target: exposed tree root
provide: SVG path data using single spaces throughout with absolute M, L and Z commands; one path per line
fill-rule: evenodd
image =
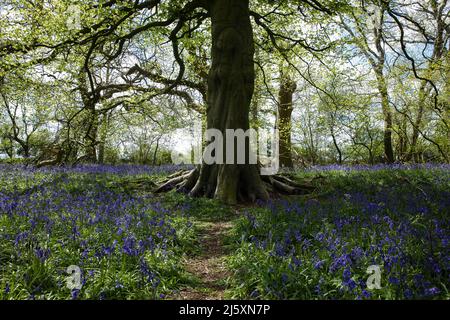
M 192 170 L 182 170 L 175 173 L 169 176 L 167 181 L 166 181 L 156 189 L 154 191 L 155 193 L 166 192 L 171 190 L 175 190 L 183 192 L 189 192 L 194 186 L 199 176 L 199 169 L 194 169 Z
M 311 193 L 315 188 L 312 184 L 306 183 L 301 184 L 283 175 L 272 175 L 270 176 L 260 176 L 264 183 L 264 186 L 269 194 L 276 195 L 280 194 L 285 195 L 299 195 Z M 156 193 L 166 192 L 172 190 L 188 193 L 193 196 L 199 196 L 203 194 L 197 192 L 198 189 L 194 188 L 200 175 L 200 170 L 198 168 L 188 171 L 184 170 L 176 172 L 168 177 L 159 187 L 153 191 Z M 241 203 L 245 198 L 242 194 L 238 193 L 238 199 Z M 255 196 L 246 199 L 253 202 L 257 199 Z M 204 195 L 211 197 L 213 194 L 211 191 Z
M 36 164 L 36 167 L 39 168 L 47 166 L 54 166 L 60 164 L 58 159 L 53 159 L 49 160 L 45 160 L 41 161 Z
M 315 188 L 315 187 L 309 184 L 301 184 L 286 177 L 281 175 L 273 175 L 271 176 L 261 176 L 263 181 L 264 181 L 269 192 L 276 193 L 291 195 L 298 195 L 311 193 Z

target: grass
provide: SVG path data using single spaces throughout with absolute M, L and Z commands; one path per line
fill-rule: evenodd
M 235 237 L 242 237 L 235 244 L 235 253 L 229 258 L 230 268 L 236 270 L 230 282 L 230 298 L 280 299 L 379 299 L 450 298 L 448 290 L 449 276 L 449 253 L 450 171 L 440 169 L 415 170 L 384 169 L 380 170 L 353 171 L 333 170 L 321 172 L 314 171 L 297 173 L 297 179 L 310 179 L 319 174 L 323 178 L 314 180 L 318 188 L 317 197 L 298 198 L 294 201 L 285 199 L 263 203 L 257 208 L 249 209 L 238 222 L 234 231 Z M 370 265 L 379 265 L 381 272 L 381 289 L 368 289 L 366 283 L 369 276 L 366 272 Z
M 195 249 L 195 232 L 185 207 L 177 204 L 170 197 L 160 198 L 144 192 L 134 194 L 110 187 L 111 183 L 119 185 L 123 177 L 119 175 L 99 173 L 24 172 L 20 175 L 11 176 L 11 171 L 1 171 L 0 216 L 0 299 L 159 299 L 189 280 L 180 262 L 182 255 Z M 80 266 L 82 273 L 82 290 L 70 290 L 66 285 L 68 275 L 65 270 L 72 265 Z M 138 178 L 152 180 L 158 177 L 145 175 Z
M 449 250 L 450 172 L 448 166 L 400 167 L 361 167 L 356 169 L 334 166 L 294 172 L 295 179 L 316 184 L 315 194 L 274 200 L 248 207 L 228 207 L 210 199 L 194 199 L 172 192 L 154 196 L 150 191 L 153 186 L 178 167 L 108 166 L 86 166 L 70 168 L 33 169 L 18 165 L 0 165 L 0 299 L 163 299 L 172 297 L 185 288 L 207 291 L 197 275 L 188 272 L 184 261 L 209 254 L 200 239 L 206 231 L 224 222 L 232 223 L 234 227 L 222 240 L 230 277 L 213 280 L 227 289 L 225 297 L 243 299 L 448 299 L 450 254 Z M 370 290 L 366 285 L 367 267 L 378 264 L 381 271 L 381 289 Z M 67 266 L 78 265 L 82 271 L 80 291 L 67 288 Z

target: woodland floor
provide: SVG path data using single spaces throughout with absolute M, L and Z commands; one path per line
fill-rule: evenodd
M 226 244 L 226 239 L 233 225 L 231 220 L 226 219 L 215 221 L 198 221 L 194 224 L 198 231 L 199 241 L 199 250 L 197 254 L 185 258 L 184 264 L 186 270 L 195 280 L 192 285 L 183 289 L 172 298 L 179 300 L 213 300 L 224 299 L 224 295 L 227 288 L 226 281 L 230 274 L 226 266 L 226 258 L 230 252 Z
M 229 207 L 211 199 L 190 197 L 178 192 L 152 193 L 153 188 L 178 168 L 134 166 L 87 166 L 34 169 L 11 165 L 0 166 L 0 300 L 38 299 L 125 300 L 167 299 L 174 300 L 257 299 L 295 300 L 333 299 L 450 299 L 448 255 L 450 240 L 450 166 L 436 164 L 411 166 L 364 166 L 356 167 L 334 166 L 294 172 L 292 179 L 301 183 L 311 183 L 315 189 L 309 194 L 275 198 L 269 201 Z M 71 265 L 79 265 L 85 276 L 82 289 L 72 289 L 63 285 L 67 275 L 60 272 Z M 367 288 L 367 269 L 373 265 L 381 267 L 381 290 Z

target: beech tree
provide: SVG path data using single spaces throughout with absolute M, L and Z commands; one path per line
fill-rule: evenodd
M 218 129 L 225 135 L 226 129 L 241 129 L 245 131 L 249 129 L 249 111 L 254 89 L 255 74 L 253 58 L 254 54 L 254 47 L 251 17 L 255 19 L 256 24 L 262 26 L 268 34 L 274 46 L 278 47 L 276 38 L 281 37 L 285 39 L 292 40 L 294 44 L 302 44 L 303 39 L 295 40 L 283 35 L 276 35 L 264 22 L 264 17 L 257 13 L 250 10 L 248 0 L 215 0 L 203 4 L 211 19 L 212 46 L 211 51 L 212 62 L 208 77 L 207 112 L 207 129 Z M 247 140 L 245 149 L 238 152 L 246 152 L 246 164 L 237 164 L 237 151 L 235 147 L 234 158 L 234 163 L 215 164 L 209 165 L 204 163 L 200 169 L 196 169 L 184 176 L 177 177 L 167 183 L 164 187 L 177 184 L 179 188 L 189 189 L 192 196 L 204 195 L 216 198 L 228 203 L 235 203 L 240 200 L 268 199 L 268 193 L 259 173 L 257 165 L 249 163 L 248 151 L 250 146 Z M 290 181 L 279 181 L 274 178 L 267 179 L 274 187 L 291 193 L 296 191 L 297 185 L 290 186 L 285 183 L 294 184 Z M 314 1 L 313 6 L 324 11 L 330 11 Z M 229 141 L 225 141 L 224 151 L 227 147 Z

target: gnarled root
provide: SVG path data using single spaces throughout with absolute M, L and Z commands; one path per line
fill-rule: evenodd
M 286 177 L 281 175 L 274 175 L 270 176 L 261 176 L 263 181 L 265 182 L 268 190 L 273 193 L 277 193 L 291 195 L 299 195 L 311 193 L 315 188 L 313 185 L 307 184 L 301 184 Z
M 316 188 L 310 184 L 302 184 L 282 175 L 260 176 L 263 183 L 261 186 L 262 190 L 257 189 L 257 185 L 253 186 L 252 181 L 254 180 L 251 176 L 247 177 L 249 171 L 244 172 L 242 184 L 241 188 L 237 188 L 236 201 L 229 201 L 230 203 L 235 202 L 242 202 L 249 201 L 253 202 L 257 199 L 263 199 L 268 197 L 263 194 L 284 195 L 298 195 L 311 193 Z M 206 175 L 206 180 L 200 173 L 200 167 L 189 171 L 184 170 L 176 172 L 168 177 L 167 180 L 153 191 L 156 193 L 166 192 L 172 190 L 188 193 L 192 196 L 200 196 L 215 197 L 221 200 L 221 194 L 216 192 L 217 180 L 218 175 L 213 172 L 218 167 L 210 167 L 205 170 L 212 170 L 212 174 Z M 212 178 L 214 181 L 207 181 Z
M 199 176 L 199 171 L 197 168 L 192 170 L 184 170 L 176 172 L 168 177 L 168 180 L 161 185 L 153 191 L 156 193 L 166 192 L 174 189 L 178 191 L 187 192 L 191 190 L 194 186 Z

